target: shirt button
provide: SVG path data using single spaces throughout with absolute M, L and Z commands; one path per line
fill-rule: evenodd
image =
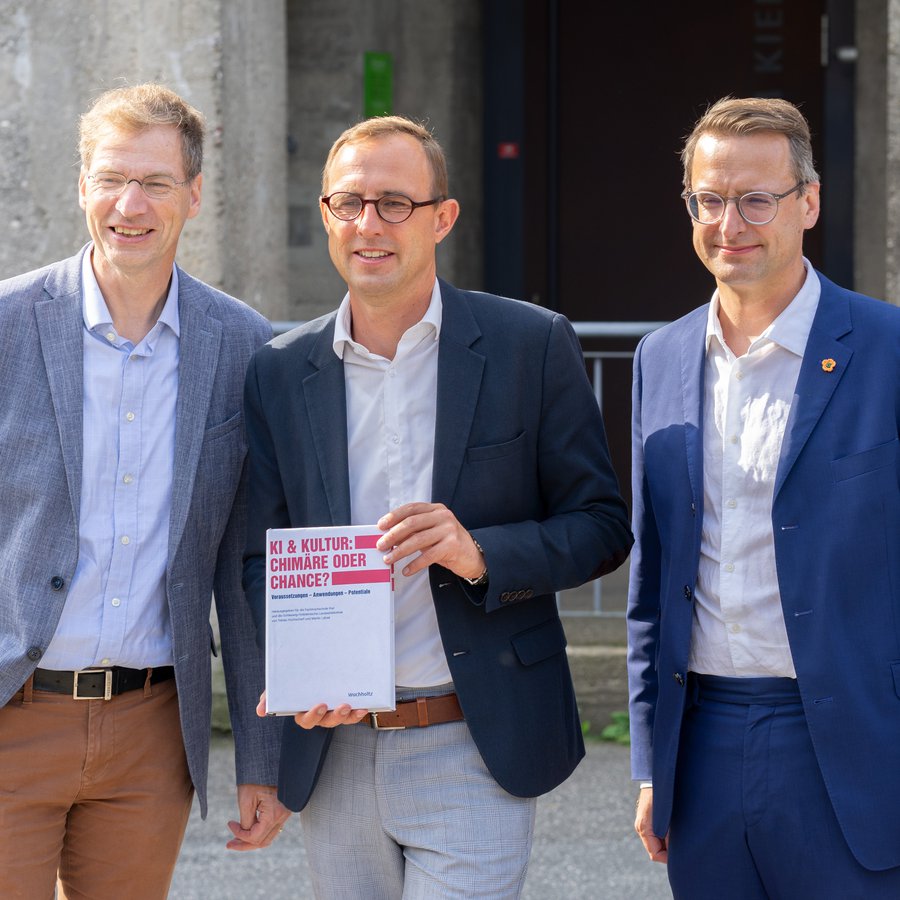
M 103 658 L 100 662 L 101 667 L 102 666 L 108 666 L 111 664 L 111 660 L 108 658 Z
M 130 422 L 134 420 L 135 418 L 135 413 L 130 411 L 128 412 L 127 412 L 125 416 L 126 420 Z
M 116 597 L 111 600 L 111 605 L 114 607 L 119 607 L 121 604 L 121 599 Z
M 106 339 L 111 343 L 115 341 L 116 337 L 115 333 L 111 331 L 106 333 Z
M 121 537 L 121 544 L 126 545 L 130 544 L 130 537 L 126 535 L 125 535 Z
M 735 435 L 731 435 L 729 438 L 729 442 L 732 444 L 736 444 L 738 441 L 738 437 Z
M 129 474 L 125 474 L 123 477 L 123 483 L 127 485 L 132 483 L 134 479 L 133 475 Z
M 732 563 L 729 563 L 725 564 L 724 568 L 726 572 L 733 572 L 734 570 L 734 566 Z
M 737 504 L 736 500 L 734 499 L 728 499 L 726 506 L 731 509 L 736 508 Z M 127 475 L 126 478 L 128 477 Z
M 733 624 L 729 627 L 730 633 L 737 634 L 741 632 L 741 626 L 738 624 Z
M 741 372 L 739 371 L 735 373 L 735 378 L 738 380 L 742 380 L 744 376 L 745 375 Z
M 399 444 L 401 440 L 400 436 L 395 434 L 392 439 L 394 444 Z

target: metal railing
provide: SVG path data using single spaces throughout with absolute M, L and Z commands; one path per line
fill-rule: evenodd
M 589 617 L 622 618 L 625 609 L 603 609 L 603 584 L 600 578 L 583 587 L 558 594 L 557 600 L 561 615 L 569 617 Z M 661 322 L 633 321 L 629 322 L 599 322 L 584 321 L 571 323 L 580 340 L 601 338 L 631 338 L 636 340 L 667 323 Z M 605 360 L 633 358 L 633 350 L 596 350 L 584 351 L 595 397 L 602 412 L 603 406 L 603 366 Z M 275 334 L 280 334 L 299 326 L 302 322 L 273 321 L 271 325 Z

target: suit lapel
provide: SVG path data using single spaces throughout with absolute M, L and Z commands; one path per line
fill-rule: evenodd
M 819 275 L 822 287 L 819 303 L 804 353 L 781 448 L 781 455 L 776 476 L 775 491 L 777 495 L 834 393 L 847 368 L 853 351 L 837 340 L 852 329 L 848 301 L 831 282 Z M 834 362 L 834 368 L 827 372 L 823 365 L 830 368 L 830 361 Z
M 303 380 L 303 395 L 328 505 L 334 526 L 351 522 L 351 507 L 349 483 L 346 408 L 346 390 L 343 365 L 333 351 L 334 318 L 321 332 L 309 356 L 309 361 L 317 370 Z M 305 418 L 298 416 L 294 421 L 303 422 Z
M 180 325 L 178 383 L 174 464 L 169 536 L 169 561 L 173 560 L 185 525 L 193 493 L 194 482 L 204 436 L 214 380 L 218 363 L 222 324 L 206 312 L 207 303 L 202 291 L 190 283 L 179 271 L 179 319 Z
M 703 401 L 705 389 L 706 329 L 708 307 L 702 307 L 702 314 L 698 313 L 688 324 L 681 342 L 681 373 L 685 450 L 692 495 L 695 499 L 699 522 L 700 504 L 703 494 Z
M 75 521 L 79 519 L 83 452 L 83 323 L 80 270 L 82 254 L 61 264 L 48 278 L 44 288 L 51 298 L 35 303 L 35 315 L 40 344 L 54 409 Z
M 485 360 L 483 355 L 471 349 L 472 344 L 480 337 L 481 331 L 469 307 L 468 301 L 462 293 L 445 282 L 440 280 L 442 303 L 442 320 L 439 344 L 435 439 L 433 463 L 432 501 L 451 506 L 455 489 L 464 460 L 481 385 Z

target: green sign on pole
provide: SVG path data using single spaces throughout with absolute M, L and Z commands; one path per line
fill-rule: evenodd
M 366 52 L 364 56 L 364 116 L 368 118 L 373 116 L 388 115 L 392 114 L 393 106 L 393 62 L 392 55 L 387 53 Z

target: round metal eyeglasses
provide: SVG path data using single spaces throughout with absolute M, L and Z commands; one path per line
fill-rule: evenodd
M 146 196 L 152 199 L 165 199 L 174 194 L 177 188 L 189 183 L 190 179 L 183 181 L 178 181 L 169 175 L 151 175 L 144 179 L 128 178 L 123 174 L 112 172 L 100 172 L 87 175 L 93 184 L 96 191 L 111 196 L 118 196 L 123 193 L 128 184 L 133 182 L 138 184 Z
M 685 191 L 680 195 L 686 202 L 687 209 L 692 219 L 699 224 L 716 224 L 722 220 L 728 203 L 734 202 L 740 215 L 749 225 L 764 225 L 770 223 L 775 217 L 778 211 L 779 201 L 801 189 L 807 182 L 801 181 L 786 192 L 778 194 L 762 191 L 749 192 L 737 197 L 724 197 L 712 191 Z
M 446 198 L 442 196 L 424 202 L 415 202 L 410 198 L 402 194 L 388 194 L 376 199 L 366 199 L 357 194 L 348 192 L 337 192 L 327 196 L 323 196 L 319 199 L 324 203 L 335 218 L 344 221 L 352 221 L 361 215 L 366 204 L 373 204 L 378 215 L 384 221 L 391 224 L 398 224 L 407 220 L 417 208 L 429 206 L 443 202 Z

